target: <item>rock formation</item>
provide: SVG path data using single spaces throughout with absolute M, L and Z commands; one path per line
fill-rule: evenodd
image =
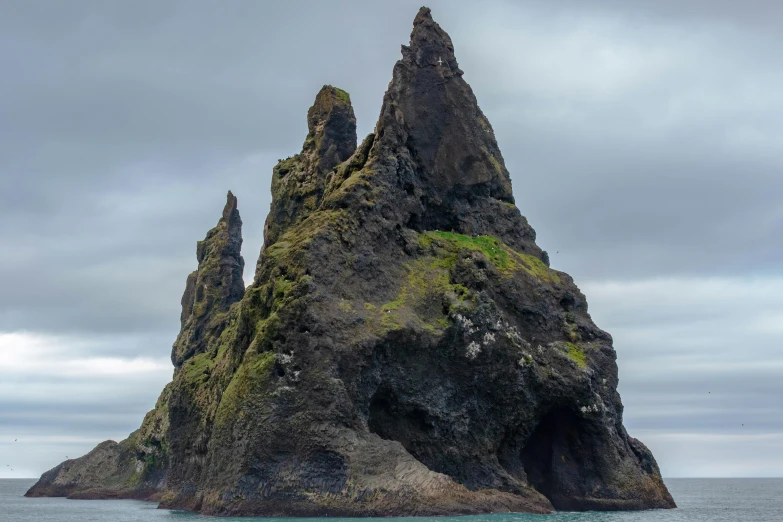
M 612 337 L 592 323 L 585 298 L 568 275 L 550 268 L 547 255 L 535 243 L 535 233 L 514 203 L 509 176 L 491 128 L 458 66 L 450 39 L 423 7 L 416 17 L 410 43 L 395 66 L 376 129 L 357 148 L 355 120 L 347 93 L 325 86 L 308 113 L 309 132 L 301 153 L 278 163 L 272 177 L 273 200 L 253 284 L 243 292 L 240 220 L 232 194 L 220 221 L 198 248 L 199 269 L 189 276 L 183 298 L 182 329 L 172 352 L 176 374 L 138 430 L 122 443 L 105 442 L 84 457 L 64 463 L 43 475 L 27 495 L 64 495 L 80 498 L 150 498 L 170 507 L 223 515 L 435 515 L 502 511 L 609 510 L 675 507 L 649 449 L 624 431 Z
M 229 191 L 225 208 L 217 226 L 209 231 L 203 241 L 198 242 L 197 249 L 198 269 L 189 275 L 186 282 L 186 288 L 182 298 L 181 330 L 174 344 L 171 356 L 174 366 L 179 367 L 188 359 L 198 354 L 208 351 L 210 342 L 215 340 L 225 327 L 231 305 L 243 298 L 245 288 L 243 278 L 244 260 L 240 254 L 242 241 L 241 232 L 242 223 L 237 207 L 237 198 Z

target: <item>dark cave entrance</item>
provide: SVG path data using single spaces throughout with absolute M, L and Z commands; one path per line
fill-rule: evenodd
M 583 458 L 582 451 L 582 421 L 570 410 L 562 408 L 550 411 L 540 422 L 522 449 L 521 456 L 529 484 L 545 496 L 558 508 L 556 500 L 564 491 L 568 491 L 574 485 L 579 483 L 579 472 Z
M 434 425 L 426 412 L 415 405 L 402 403 L 394 392 L 388 389 L 380 388 L 372 397 L 369 408 L 368 425 L 370 432 L 374 433 L 387 440 L 394 440 L 400 442 L 407 451 L 419 459 Z

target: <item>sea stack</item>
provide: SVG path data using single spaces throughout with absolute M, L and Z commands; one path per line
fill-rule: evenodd
M 218 223 L 197 246 L 198 270 L 188 277 L 182 304 L 182 330 L 173 348 L 174 377 L 138 430 L 119 444 L 109 440 L 81 458 L 67 461 L 43 475 L 27 495 L 81 498 L 141 498 L 161 501 L 161 506 L 215 515 L 317 516 L 399 516 L 515 512 L 547 513 L 553 510 L 624 510 L 674 507 L 651 452 L 623 428 L 616 359 L 611 336 L 591 322 L 585 297 L 567 274 L 550 268 L 548 256 L 535 244 L 535 233 L 514 203 L 510 178 L 492 129 L 458 66 L 451 40 L 423 7 L 415 18 L 411 39 L 394 68 L 375 130 L 357 146 L 356 122 L 347 92 L 325 85 L 308 114 L 308 133 L 301 153 L 278 163 L 273 172 L 271 208 L 253 285 L 242 288 L 241 219 L 232 193 Z

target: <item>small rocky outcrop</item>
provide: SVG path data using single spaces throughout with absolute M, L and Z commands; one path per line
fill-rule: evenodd
M 356 121 L 348 92 L 328 85 L 321 89 L 307 115 L 308 133 L 301 153 L 278 163 L 273 170 L 272 184 L 273 202 L 265 223 L 264 236 L 264 248 L 276 242 L 282 231 L 292 223 L 303 218 L 310 212 L 319 207 L 324 193 L 327 177 L 334 167 L 341 163 L 353 154 L 357 147 Z
M 189 277 L 183 302 L 183 329 L 173 349 L 174 377 L 138 431 L 121 443 L 106 442 L 87 455 L 46 472 L 28 495 L 155 498 L 164 506 L 221 515 L 350 516 L 434 515 L 518 511 L 650 509 L 674 507 L 651 452 L 623 428 L 613 338 L 591 322 L 585 298 L 568 275 L 550 268 L 547 255 L 535 243 L 535 233 L 514 203 L 509 177 L 491 127 L 457 65 L 451 40 L 423 7 L 415 19 L 410 43 L 395 66 L 376 129 L 357 148 L 355 122 L 348 95 L 332 86 L 322 89 L 308 115 L 309 132 L 301 153 L 277 164 L 272 181 L 273 200 L 253 284 L 241 292 L 238 222 L 232 197 L 220 223 L 199 246 L 199 270 Z
M 214 341 L 225 327 L 231 305 L 242 299 L 245 290 L 243 278 L 244 260 L 240 254 L 242 242 L 241 228 L 242 223 L 237 206 L 237 199 L 229 190 L 226 204 L 221 218 L 216 226 L 208 232 L 204 240 L 199 242 L 197 246 L 198 269 L 188 276 L 185 291 L 182 297 L 181 330 L 173 346 L 171 357 L 174 367 L 180 367 L 184 361 L 196 354 L 207 351 L 210 341 Z

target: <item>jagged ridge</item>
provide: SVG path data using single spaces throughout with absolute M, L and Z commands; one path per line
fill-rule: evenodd
M 547 255 L 535 245 L 535 233 L 514 205 L 509 176 L 492 132 L 457 64 L 450 39 L 423 7 L 415 19 L 410 44 L 395 67 L 375 131 L 356 148 L 355 120 L 347 93 L 326 85 L 308 113 L 309 132 L 301 153 L 276 165 L 272 181 L 273 200 L 254 282 L 241 297 L 232 290 L 207 301 L 197 296 L 202 284 L 234 288 L 239 251 L 218 239 L 199 249 L 199 270 L 189 278 L 183 302 L 183 329 L 174 347 L 175 376 L 138 432 L 122 443 L 107 443 L 69 465 L 71 470 L 91 470 L 97 461 L 114 463 L 101 476 L 68 472 L 61 466 L 45 474 L 29 495 L 60 494 L 87 497 L 116 496 L 158 498 L 164 506 L 224 515 L 417 515 L 514 511 L 547 512 L 553 509 L 638 509 L 674 506 L 649 449 L 624 432 L 612 338 L 591 322 L 584 297 L 567 274 L 550 269 Z M 225 214 L 212 237 L 238 237 Z M 203 261 L 201 252 L 220 252 L 218 268 Z

